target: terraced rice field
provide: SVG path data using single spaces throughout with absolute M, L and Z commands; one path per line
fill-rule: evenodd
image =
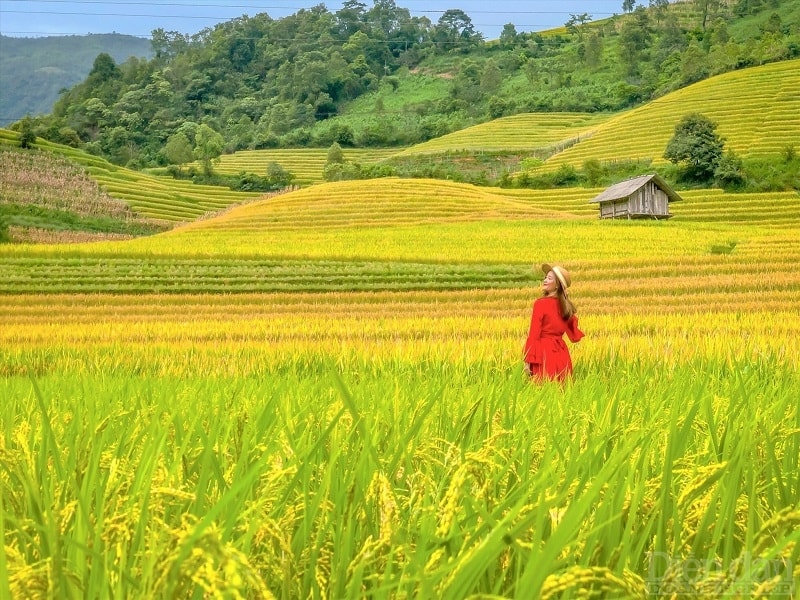
M 181 598 L 202 595 L 261 598 L 466 597 L 472 596 L 561 598 L 594 592 L 616 597 L 721 596 L 791 598 L 800 582 L 800 410 L 800 319 L 799 199 L 797 194 L 735 196 L 697 190 L 673 205 L 674 218 L 665 222 L 601 222 L 585 208 L 593 191 L 493 191 L 432 181 L 382 180 L 321 185 L 252 204 L 151 238 L 120 243 L 0 247 L 0 394 L 4 398 L 0 431 L 3 553 L 0 595 L 19 598 L 44 589 L 59 597 Z M 571 269 L 584 340 L 571 348 L 577 371 L 568 385 L 532 385 L 523 378 L 519 356 L 540 274 L 530 264 L 555 259 Z
M 260 201 L 144 239 L 86 244 L 0 246 L 0 597 L 183 598 L 654 598 L 795 598 L 800 584 L 800 248 L 800 195 L 794 192 L 738 195 L 706 190 L 686 191 L 668 221 L 600 221 L 590 201 L 600 190 L 498 190 L 427 180 L 382 180 L 322 184 Z M 565 384 L 533 385 L 523 377 L 520 355 L 545 260 L 570 269 L 584 340 L 571 348 L 576 375 Z M 162 199 L 154 182 L 93 161 L 85 163 L 120 194 L 139 193 L 175 219 L 187 219 L 202 200 L 167 188 Z
M 610 115 L 586 113 L 526 113 L 496 119 L 486 123 L 471 127 L 416 145 L 401 152 L 400 156 L 407 155 L 470 150 L 475 151 L 555 151 L 579 141 L 600 124 L 609 119 Z
M 601 157 L 605 161 L 640 159 L 652 159 L 653 165 L 664 164 L 663 152 L 678 122 L 688 113 L 699 112 L 718 124 L 717 132 L 725 141 L 726 147 L 745 157 L 778 157 L 787 147 L 795 145 L 800 137 L 800 60 L 792 60 L 731 72 L 705 80 L 602 122 L 577 144 L 568 148 L 548 159 L 542 169 L 553 169 L 565 163 L 580 167 L 586 159 Z
M 327 149 L 284 149 L 274 150 L 267 149 L 263 150 L 246 150 L 222 156 L 219 163 L 215 168 L 218 172 L 226 174 L 237 174 L 243 171 L 265 176 L 269 163 L 276 163 L 293 174 L 296 179 L 292 182 L 298 185 L 305 185 L 323 182 L 323 171 L 327 161 Z M 343 153 L 346 160 L 361 164 L 367 164 L 379 162 L 395 154 L 398 150 L 393 148 L 385 149 L 360 149 L 344 148 Z
M 98 182 L 103 191 L 115 198 L 125 201 L 137 214 L 154 219 L 173 222 L 190 221 L 210 212 L 214 212 L 259 197 L 263 193 L 238 192 L 216 186 L 195 185 L 191 182 L 164 177 L 158 177 L 114 165 L 104 160 L 65 146 L 42 141 L 36 147 L 67 158 L 83 167 L 91 178 Z M 0 130 L 0 144 L 17 144 L 17 135 L 7 130 Z

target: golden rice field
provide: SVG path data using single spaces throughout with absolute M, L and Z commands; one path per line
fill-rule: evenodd
M 796 598 L 800 579 L 800 270 L 800 197 L 797 193 L 733 195 L 697 189 L 670 206 L 675 218 L 658 222 L 600 222 L 590 204 L 593 190 L 501 191 L 428 181 L 389 179 L 320 185 L 254 203 L 147 239 L 58 246 L 0 246 L 0 539 L 0 597 L 47 598 Z M 577 369 L 571 383 L 535 386 L 524 380 L 519 358 L 540 276 L 531 264 L 557 260 L 571 270 L 584 340 L 570 348 Z
M 601 123 L 610 118 L 608 114 L 578 113 L 525 113 L 497 119 L 448 134 L 411 147 L 401 152 L 400 156 L 407 155 L 465 150 L 482 151 L 549 150 L 553 151 L 578 141 Z
M 684 115 L 697 111 L 718 124 L 717 132 L 725 141 L 725 147 L 744 157 L 779 156 L 785 148 L 796 145 L 800 135 L 800 58 L 731 72 L 707 79 L 605 120 L 581 138 L 579 142 L 550 157 L 542 168 L 546 170 L 568 163 L 579 168 L 586 159 L 602 157 L 603 161 L 651 159 L 654 165 L 665 164 L 663 153 L 675 127 Z
M 243 171 L 265 175 L 270 164 L 275 162 L 295 176 L 294 184 L 301 185 L 323 182 L 323 171 L 327 161 L 328 148 L 301 148 L 299 149 L 279 149 L 245 150 L 222 156 L 215 170 L 224 174 L 237 174 Z M 380 149 L 344 148 L 343 153 L 345 160 L 361 164 L 367 164 L 379 162 L 397 153 L 398 149 L 392 148 Z

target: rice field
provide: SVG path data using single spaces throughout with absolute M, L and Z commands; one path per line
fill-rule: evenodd
M 239 192 L 217 186 L 197 185 L 187 180 L 176 180 L 170 177 L 159 177 L 115 165 L 85 152 L 39 139 L 35 147 L 66 159 L 71 163 L 80 167 L 99 187 L 103 194 L 122 201 L 137 214 L 143 217 L 165 222 L 176 223 L 193 220 L 204 215 L 222 210 L 232 205 L 249 201 L 264 195 L 259 192 Z M 16 146 L 18 142 L 17 133 L 0 129 L 0 148 L 4 145 Z
M 237 174 L 244 171 L 264 176 L 270 163 L 276 163 L 295 176 L 294 184 L 303 186 L 323 182 L 323 169 L 327 162 L 328 148 L 304 148 L 300 149 L 282 149 L 244 150 L 221 156 L 215 170 L 224 174 Z M 343 155 L 345 160 L 361 164 L 377 163 L 399 152 L 394 148 L 381 149 L 343 148 Z
M 320 185 L 249 204 L 150 238 L 110 243 L 0 246 L 0 539 L 0 597 L 17 598 L 796 598 L 800 578 L 800 347 L 799 196 L 790 193 L 738 196 L 696 189 L 671 206 L 675 218 L 665 222 L 599 222 L 590 190 L 497 191 L 441 182 L 392 179 Z M 525 382 L 519 358 L 540 276 L 531 264 L 557 260 L 571 270 L 584 340 L 570 348 L 577 372 L 566 386 Z
M 567 148 L 548 159 L 542 169 L 550 169 L 566 164 L 580 167 L 586 159 L 602 157 L 603 162 L 650 159 L 655 166 L 666 162 L 662 154 L 678 123 L 684 115 L 694 112 L 702 113 L 718 125 L 717 132 L 725 141 L 725 147 L 744 157 L 778 157 L 787 147 L 796 145 L 800 132 L 800 58 L 731 72 L 710 78 L 674 92 L 636 108 L 603 121 L 578 143 Z
M 470 150 L 482 152 L 489 151 L 546 151 L 553 152 L 579 141 L 612 115 L 587 113 L 564 113 L 526 113 L 500 118 L 445 135 L 414 146 L 403 151 L 400 156 L 419 154 Z

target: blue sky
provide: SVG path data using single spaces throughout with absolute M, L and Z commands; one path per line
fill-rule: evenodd
M 119 0 L 102 2 L 98 0 L 69 1 L 65 0 L 0 0 L 0 34 L 33 38 L 44 35 L 81 35 L 89 33 L 119 33 L 147 37 L 157 28 L 191 34 L 232 18 L 264 12 L 277 19 L 321 3 L 333 12 L 341 8 L 341 0 L 322 2 L 318 0 L 179 0 Z M 498 38 L 504 24 L 513 22 L 518 32 L 538 31 L 562 25 L 573 15 L 587 13 L 597 20 L 622 12 L 622 0 L 395 0 L 396 6 L 408 9 L 412 15 L 425 16 L 435 23 L 446 9 L 460 9 L 468 14 L 476 30 L 481 31 L 486 39 Z M 373 0 L 360 0 L 370 8 Z

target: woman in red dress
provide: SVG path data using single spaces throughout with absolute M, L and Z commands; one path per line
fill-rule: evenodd
M 553 379 L 563 381 L 572 374 L 573 368 L 570 354 L 562 335 L 566 333 L 571 342 L 577 342 L 585 335 L 578 327 L 576 308 L 569 298 L 567 290 L 571 283 L 569 273 L 561 267 L 543 264 L 541 268 L 545 275 L 542 285 L 543 296 L 534 302 L 529 332 L 524 348 L 524 359 L 527 373 L 536 380 Z

